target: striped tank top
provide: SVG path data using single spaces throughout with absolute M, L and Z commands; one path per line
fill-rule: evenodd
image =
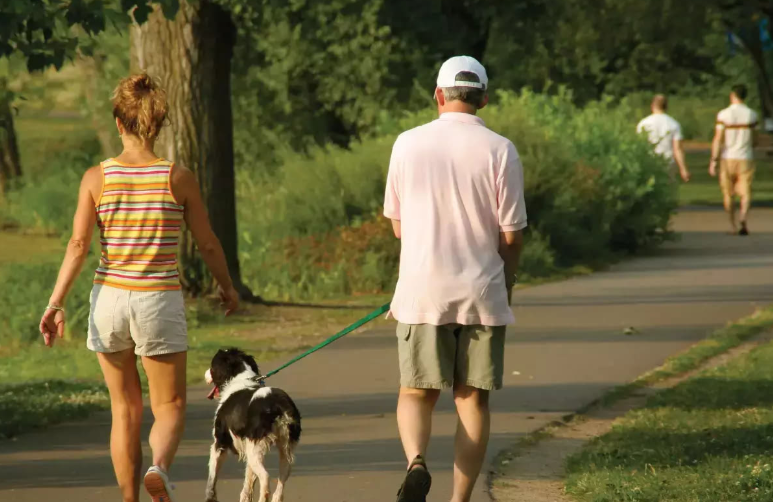
M 126 165 L 111 158 L 101 163 L 103 175 L 103 191 L 96 208 L 102 250 L 100 263 L 93 282 L 127 290 L 151 291 L 180 290 L 180 283 L 177 262 L 178 244 L 185 210 L 175 199 L 170 186 L 170 179 L 173 163 L 162 158 L 145 165 Z

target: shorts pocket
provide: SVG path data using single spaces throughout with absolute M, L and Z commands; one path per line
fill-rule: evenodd
M 408 324 L 398 323 L 396 331 L 396 334 L 399 339 L 403 341 L 408 341 L 411 335 L 411 328 L 412 326 Z
M 140 332 L 133 334 L 139 355 L 148 356 L 179 352 L 187 350 L 187 325 L 185 315 L 184 299 L 181 291 L 164 291 L 144 294 L 138 298 L 136 306 L 136 317 Z
M 90 309 L 88 334 L 89 338 L 108 338 L 120 329 L 116 317 L 116 312 L 120 296 L 112 293 L 109 290 L 102 287 L 94 287 L 90 295 Z

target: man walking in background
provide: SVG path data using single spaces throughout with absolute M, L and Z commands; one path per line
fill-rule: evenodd
M 522 244 L 522 230 L 527 224 L 523 190 L 523 169 L 514 144 L 489 130 L 475 113 L 487 104 L 488 77 L 484 68 L 475 58 L 463 56 L 448 59 L 440 69 L 435 93 L 440 119 L 401 134 L 394 144 L 387 181 L 384 215 L 392 220 L 395 235 L 401 239 L 400 272 L 391 310 L 396 319 L 401 383 L 397 412 L 398 428 L 409 464 L 406 478 L 398 494 L 398 502 L 424 502 L 432 481 L 424 458 L 430 438 L 433 410 L 442 389 L 452 388 L 458 416 L 455 444 L 453 502 L 468 502 L 485 457 L 490 428 L 489 391 L 502 387 L 506 325 L 515 321 L 509 304 Z
M 717 116 L 715 133 L 712 145 L 712 153 L 709 169 L 710 176 L 717 176 L 717 162 L 720 162 L 719 181 L 723 196 L 724 207 L 730 218 L 732 232 L 743 236 L 748 235 L 747 218 L 751 201 L 751 186 L 755 169 L 753 157 L 754 129 L 757 124 L 757 114 L 743 103 L 747 95 L 746 85 L 741 84 L 733 86 L 730 96 L 730 106 L 720 111 Z M 734 195 L 738 195 L 740 199 L 739 231 L 735 218 Z
M 678 166 L 681 178 L 685 182 L 689 181 L 690 177 L 682 147 L 682 133 L 680 124 L 673 118 L 666 113 L 667 107 L 667 97 L 662 94 L 658 94 L 653 97 L 651 104 L 651 114 L 639 122 L 636 129 L 637 133 L 647 132 L 650 143 L 654 145 L 655 152 L 668 160 L 673 169 L 674 163 Z

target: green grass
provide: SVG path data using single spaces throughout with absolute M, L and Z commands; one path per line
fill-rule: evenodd
M 36 332 L 40 312 L 54 283 L 63 248 L 60 239 L 0 232 L 0 274 L 13 272 L 0 294 L 0 301 L 11 315 L 0 318 L 0 382 L 15 382 L 14 386 L 0 385 L 0 437 L 15 435 L 28 430 L 67 420 L 83 418 L 93 411 L 108 407 L 108 402 L 96 356 L 85 347 L 85 316 L 88 311 L 89 270 L 83 272 L 68 304 L 70 327 L 63 340 L 57 340 L 53 348 L 45 348 Z M 238 315 L 224 319 L 217 303 L 207 299 L 188 299 L 187 316 L 189 327 L 188 382 L 203 385 L 203 374 L 217 349 L 227 346 L 237 346 L 253 354 L 259 362 L 287 357 L 293 352 L 313 344 L 337 331 L 389 299 L 383 295 L 328 300 L 317 306 L 267 306 L 245 305 Z
M 612 431 L 592 442 L 578 454 L 568 459 L 566 491 L 578 501 L 607 502 L 617 501 L 644 502 L 666 501 L 679 502 L 708 501 L 765 501 L 773 499 L 773 344 L 767 344 L 719 368 L 705 371 L 673 388 L 657 394 L 650 399 L 645 408 L 631 412 L 613 427 Z
M 711 177 L 708 173 L 708 166 L 710 158 L 710 152 L 687 152 L 686 157 L 687 163 L 691 173 L 691 182 L 680 184 L 679 199 L 681 205 L 713 205 L 718 206 L 722 205 L 722 197 L 717 178 Z M 756 162 L 756 171 L 752 189 L 753 204 L 764 205 L 773 205 L 773 157 L 762 157 L 758 155 Z
M 728 324 L 714 332 L 707 338 L 693 345 L 686 350 L 668 358 L 663 365 L 643 375 L 631 383 L 617 387 L 604 395 L 600 400 L 602 405 L 608 405 L 620 399 L 628 396 L 637 389 L 650 385 L 662 380 L 679 375 L 696 368 L 705 361 L 739 345 L 754 336 L 768 329 L 773 327 L 773 307 L 758 310 L 749 316 Z
M 44 262 L 54 262 L 62 258 L 64 248 L 61 239 L 48 237 L 39 235 L 26 235 L 21 233 L 11 232 L 2 232 L 0 235 L 0 266 L 7 264 L 19 263 Z
M 53 380 L 51 381 L 0 386 L 0 438 L 14 436 L 29 430 L 68 420 L 84 418 L 93 412 L 110 406 L 107 392 L 102 384 Z

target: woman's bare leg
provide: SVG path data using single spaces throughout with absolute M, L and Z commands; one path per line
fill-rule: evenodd
M 98 359 L 110 394 L 112 417 L 112 425 L 110 443 L 111 456 L 117 480 L 125 502 L 139 502 L 139 487 L 142 458 L 140 431 L 143 410 L 141 386 L 133 348 L 114 353 L 98 353 Z
M 151 430 L 149 441 L 153 457 L 153 464 L 167 473 L 173 460 L 183 434 L 185 423 L 186 395 L 186 372 L 187 352 L 181 352 L 172 354 L 157 356 L 143 357 L 142 362 L 148 379 L 151 407 L 154 417 L 154 423 Z

